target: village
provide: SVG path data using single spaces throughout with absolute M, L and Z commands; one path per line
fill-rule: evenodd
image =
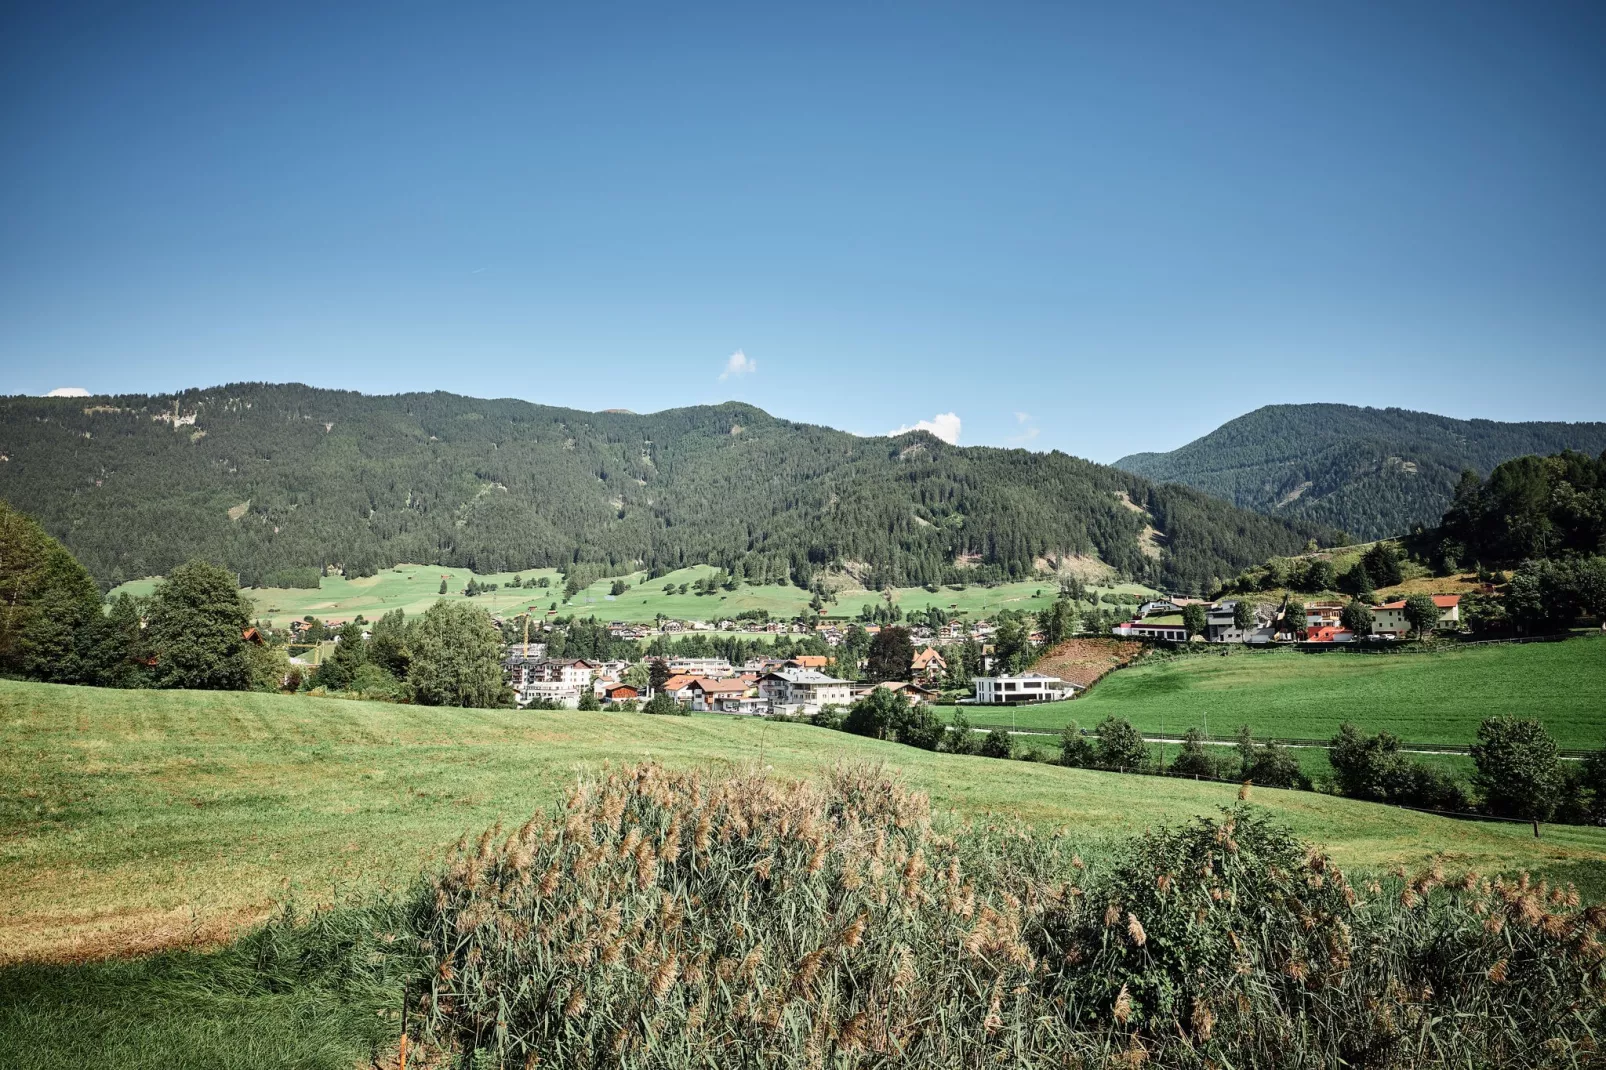
M 991 621 L 956 621 L 934 628 L 919 624 L 907 630 L 917 644 L 904 678 L 863 684 L 831 674 L 840 665 L 833 655 L 797 655 L 787 658 L 754 658 L 737 665 L 718 657 L 671 657 L 662 659 L 662 680 L 655 688 L 642 662 L 547 658 L 544 643 L 525 641 L 511 647 L 503 665 L 521 708 L 535 703 L 574 709 L 587 692 L 605 707 L 636 704 L 661 691 L 691 711 L 756 716 L 807 716 L 831 705 L 846 706 L 880 688 L 892 689 L 912 704 L 943 701 L 948 665 L 940 647 L 966 641 L 981 642 L 984 672 L 995 668 L 991 640 L 997 629 Z M 1346 601 L 1260 603 L 1245 599 L 1157 598 L 1139 605 L 1133 618 L 1110 627 L 1111 637 L 1161 643 L 1272 644 L 1317 645 L 1400 641 L 1420 629 L 1407 615 L 1405 598 L 1368 608 L 1369 629 L 1363 636 L 1344 624 Z M 1049 675 L 1029 672 L 973 676 L 969 695 L 947 696 L 960 705 L 1005 706 L 1073 699 L 1086 686 Z M 731 630 L 736 622 L 700 623 L 666 620 L 657 630 L 627 622 L 608 625 L 610 634 L 619 639 L 636 640 L 700 630 Z M 1461 619 L 1459 595 L 1433 595 L 1430 600 L 1438 613 L 1437 630 L 1457 630 Z M 813 632 L 831 648 L 842 648 L 843 630 L 833 625 L 821 625 Z M 807 623 L 768 622 L 761 628 L 777 632 L 809 632 Z M 1045 634 L 1033 630 L 1028 640 L 1042 645 Z M 864 631 L 876 635 L 882 627 L 871 623 Z

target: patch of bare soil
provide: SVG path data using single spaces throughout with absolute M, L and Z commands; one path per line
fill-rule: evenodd
M 1130 664 L 1144 651 L 1145 645 L 1141 642 L 1113 639 L 1083 638 L 1066 640 L 1057 645 L 1035 663 L 1032 670 L 1055 676 L 1084 687 L 1090 687 L 1110 671 Z

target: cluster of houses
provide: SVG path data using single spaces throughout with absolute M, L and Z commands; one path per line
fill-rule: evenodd
M 1211 603 L 1201 599 L 1165 598 L 1142 603 L 1133 618 L 1112 628 L 1114 636 L 1182 642 L 1190 640 L 1181 615 L 1189 605 L 1204 605 L 1206 628 L 1194 639 L 1214 643 L 1266 644 L 1275 642 L 1346 643 L 1362 639 L 1341 623 L 1345 603 L 1337 600 L 1305 603 L 1303 627 L 1287 619 L 1287 599 L 1280 605 L 1254 603 L 1252 626 L 1239 627 L 1236 598 Z M 1412 630 L 1405 614 L 1406 601 L 1401 599 L 1372 607 L 1371 639 L 1396 640 L 1404 637 Z M 1439 610 L 1439 627 L 1450 629 L 1460 627 L 1460 595 L 1432 595 L 1432 601 Z
M 893 690 L 912 703 L 930 703 L 940 696 L 935 686 L 947 666 L 939 651 L 927 646 L 913 656 L 908 680 L 860 684 L 828 675 L 829 658 L 807 654 L 785 659 L 757 657 L 737 667 L 722 658 L 672 658 L 665 661 L 669 675 L 659 690 L 693 711 L 751 715 L 808 715 L 828 705 L 846 706 L 880 688 Z M 649 699 L 651 690 L 624 681 L 630 662 L 548 658 L 519 646 L 503 661 L 521 708 L 541 700 L 572 709 L 587 690 L 606 706 Z M 999 706 L 1070 699 L 1081 687 L 1037 672 L 1019 675 L 976 678 L 974 703 Z

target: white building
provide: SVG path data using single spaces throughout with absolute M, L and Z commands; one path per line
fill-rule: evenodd
M 1111 627 L 1112 634 L 1119 637 L 1156 639 L 1180 642 L 1185 642 L 1188 638 L 1186 626 L 1182 624 L 1163 624 L 1136 619 Z
M 1406 601 L 1401 599 L 1373 607 L 1373 617 L 1372 634 L 1398 637 L 1407 634 L 1412 628 L 1404 613 Z M 1439 629 L 1459 624 L 1459 611 L 1460 596 L 1456 595 L 1433 595 L 1432 600 L 1439 611 Z
M 713 679 L 722 679 L 734 675 L 734 669 L 728 661 L 722 658 L 701 658 L 678 657 L 669 659 L 667 665 L 671 672 Z
M 1028 673 L 1016 676 L 978 677 L 974 679 L 976 703 L 986 705 L 1030 703 L 1065 700 L 1073 697 L 1076 692 L 1085 689 L 1067 681 L 1037 673 Z
M 766 673 L 758 679 L 759 695 L 769 702 L 771 709 L 777 712 L 817 712 L 821 706 L 832 703 L 845 705 L 852 701 L 853 686 L 850 682 L 834 678 L 813 669 L 782 669 Z

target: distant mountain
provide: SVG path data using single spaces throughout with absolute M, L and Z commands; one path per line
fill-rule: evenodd
M 1117 460 L 1114 466 L 1156 481 L 1182 483 L 1245 508 L 1280 517 L 1303 519 L 1343 530 L 1359 538 L 1373 539 L 1406 533 L 1415 523 L 1436 526 L 1449 503 L 1459 474 L 1469 467 L 1485 477 L 1496 464 L 1526 454 L 1554 454 L 1567 447 L 1596 455 L 1606 448 L 1606 423 L 1508 423 L 1484 420 L 1462 420 L 1394 408 L 1378 409 L 1332 404 L 1266 406 L 1229 422 L 1209 434 L 1169 453 L 1137 453 Z
M 373 396 L 294 385 L 238 384 L 171 395 L 76 398 L 0 397 L 0 496 L 36 518 L 77 555 L 103 585 L 162 572 L 195 555 L 228 564 L 250 585 L 306 566 L 339 566 L 355 577 L 404 561 L 471 567 L 482 572 L 579 565 L 599 570 L 712 563 L 755 583 L 809 583 L 819 570 L 840 564 L 876 587 L 1032 576 L 1044 562 L 1094 557 L 1132 577 L 1186 591 L 1204 589 L 1271 555 L 1297 551 L 1321 529 L 1239 510 L 1186 487 L 1166 486 L 1064 454 L 952 446 L 924 432 L 872 438 L 786 421 L 734 402 L 648 414 L 598 413 L 441 393 Z

